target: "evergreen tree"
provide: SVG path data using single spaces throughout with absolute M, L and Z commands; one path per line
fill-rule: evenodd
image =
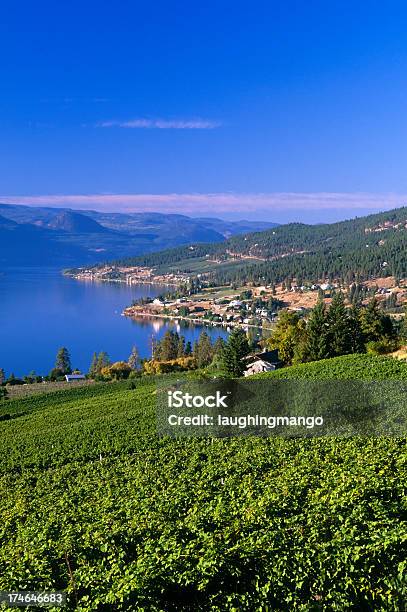
M 176 359 L 178 355 L 179 339 L 178 333 L 171 330 L 167 330 L 160 342 L 157 343 L 154 350 L 154 359 L 161 361 L 168 361 Z
M 185 356 L 185 340 L 184 336 L 180 335 L 179 338 L 177 350 L 177 358 L 181 358 Z
M 185 354 L 186 356 L 190 356 L 192 353 L 192 346 L 190 341 L 187 341 L 185 348 Z
M 351 353 L 361 353 L 365 352 L 365 342 L 363 332 L 361 327 L 360 318 L 361 308 L 359 304 L 355 303 L 349 311 L 348 315 L 348 320 L 350 341 L 350 345 Z
M 225 371 L 229 376 L 238 377 L 242 376 L 246 366 L 243 358 L 248 355 L 250 350 L 246 335 L 241 329 L 235 328 L 229 337 L 227 342 L 222 352 L 222 365 Z
M 55 370 L 59 370 L 63 374 L 70 374 L 72 370 L 71 365 L 70 356 L 67 347 L 61 347 L 57 353 L 55 365 Z
M 0 368 L 0 387 L 5 381 L 5 372 L 3 368 Z
M 211 363 L 213 356 L 213 349 L 211 341 L 209 335 L 204 331 L 203 331 L 194 347 L 194 357 L 198 367 L 199 368 L 205 367 Z
M 327 321 L 326 310 L 324 302 L 320 300 L 311 312 L 306 328 L 306 335 L 305 352 L 304 356 L 306 361 L 314 361 L 326 358 L 329 354 L 327 332 Z
M 213 346 L 213 351 L 214 355 L 218 355 L 221 354 L 225 346 L 225 342 L 223 338 L 220 335 L 216 340 Z
M 139 361 L 139 354 L 136 346 L 134 344 L 127 362 L 128 364 L 132 370 L 136 370 L 138 369 Z
M 340 292 L 336 292 L 333 297 L 331 305 L 327 314 L 327 336 L 328 352 L 330 357 L 333 357 L 347 354 L 351 352 L 351 340 L 349 326 L 349 319 L 347 309 L 344 302 L 344 295 Z
M 353 305 L 360 305 L 362 299 L 363 293 L 363 287 L 358 284 L 357 285 L 353 285 L 354 289 L 351 300 L 350 300 Z
M 380 309 L 378 301 L 374 297 L 366 307 L 361 310 L 360 317 L 360 323 L 365 342 L 378 341 L 388 332 L 390 327 L 388 322 Z

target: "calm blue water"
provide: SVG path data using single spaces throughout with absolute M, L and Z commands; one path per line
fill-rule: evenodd
M 180 332 L 192 343 L 204 328 L 195 326 L 180 327 L 176 323 L 157 320 L 132 320 L 121 316 L 122 309 L 131 303 L 133 299 L 143 296 L 156 296 L 163 292 L 164 287 L 145 285 L 129 286 L 117 283 L 86 283 L 63 277 L 57 269 L 16 268 L 0 271 L 0 365 L 9 375 L 12 371 L 18 376 L 33 370 L 40 374 L 48 373 L 53 366 L 57 349 L 65 345 L 71 353 L 72 366 L 87 372 L 93 351 L 106 351 L 112 360 L 126 360 L 134 344 L 142 357 L 150 356 L 152 335 L 158 339 L 170 328 Z M 227 335 L 222 329 L 206 328 L 212 338 Z

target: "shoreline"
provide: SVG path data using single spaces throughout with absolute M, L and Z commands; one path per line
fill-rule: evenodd
M 271 331 L 273 328 L 263 328 L 262 326 L 250 324 L 213 321 L 204 320 L 200 318 L 194 318 L 156 313 L 146 313 L 142 312 L 134 313 L 127 313 L 126 309 L 120 314 L 123 316 L 135 319 L 139 317 L 144 318 L 154 318 L 178 321 L 184 321 L 202 325 L 219 327 L 232 328 L 236 327 L 245 328 L 265 329 Z
M 179 284 L 167 281 L 149 280 L 139 279 L 135 280 L 131 279 L 114 279 L 100 278 L 84 277 L 63 273 L 62 272 L 63 276 L 79 281 L 83 282 L 102 283 L 119 283 L 129 285 L 141 285 L 164 286 L 171 286 L 175 287 L 179 286 Z

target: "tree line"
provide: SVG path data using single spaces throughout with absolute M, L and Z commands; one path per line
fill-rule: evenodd
M 153 343 L 151 359 L 140 359 L 137 347 L 133 347 L 127 360 L 112 363 L 105 351 L 93 354 L 87 377 L 96 380 L 119 380 L 138 377 L 144 374 L 158 374 L 166 372 L 207 368 L 211 371 L 235 377 L 242 376 L 245 369 L 244 357 L 255 349 L 277 349 L 281 360 L 286 366 L 357 353 L 387 354 L 394 351 L 407 342 L 407 308 L 404 318 L 398 321 L 389 316 L 374 296 L 366 306 L 356 299 L 361 294 L 356 289 L 347 294 L 350 305 L 346 305 L 345 296 L 342 292 L 334 293 L 330 307 L 321 299 L 306 317 L 299 313 L 286 310 L 280 312 L 278 320 L 270 337 L 263 341 L 249 341 L 243 329 L 234 329 L 226 341 L 219 336 L 213 343 L 207 332 L 203 331 L 193 345 L 176 331 L 168 330 L 161 339 Z M 12 374 L 6 379 L 4 370 L 0 368 L 0 398 L 6 395 L 5 386 L 9 385 L 39 382 L 43 380 L 64 380 L 64 376 L 73 372 L 69 350 L 61 346 L 56 357 L 55 366 L 47 377 L 37 376 L 34 372 L 20 380 Z
M 104 351 L 93 353 L 89 369 L 86 374 L 87 378 L 101 381 L 108 380 L 120 380 L 139 377 L 144 374 L 156 374 L 179 370 L 199 369 L 207 367 L 218 359 L 227 343 L 220 336 L 213 342 L 206 331 L 202 331 L 197 340 L 192 344 L 182 335 L 168 329 L 161 339 L 153 342 L 152 353 L 152 359 L 140 358 L 139 352 L 136 346 L 132 347 L 131 352 L 127 360 L 112 362 L 108 354 Z M 17 385 L 48 381 L 64 381 L 67 374 L 76 373 L 80 375 L 80 371 L 72 368 L 69 350 L 65 347 L 61 347 L 57 353 L 54 367 L 47 376 L 37 375 L 33 372 L 22 378 L 16 377 L 13 373 L 7 378 L 3 369 L 0 369 L 0 397 L 6 395 L 6 385 Z
M 348 307 L 345 303 L 344 293 L 338 292 L 333 295 L 332 304 L 328 308 L 322 300 L 311 310 L 307 319 L 294 312 L 284 311 L 280 316 L 272 335 L 266 342 L 268 348 L 278 349 L 280 358 L 288 365 L 320 360 L 347 354 L 371 352 L 377 354 L 384 354 L 397 350 L 403 342 L 407 341 L 407 320 L 405 316 L 401 323 L 394 321 L 380 306 L 378 302 L 374 297 L 365 307 L 357 302 Z

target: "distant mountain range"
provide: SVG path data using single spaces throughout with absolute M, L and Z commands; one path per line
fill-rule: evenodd
M 192 243 L 210 243 L 221 242 L 234 235 L 277 227 L 275 223 L 245 221 L 229 222 L 214 218 L 191 218 L 183 215 L 158 213 L 103 213 L 95 211 L 84 211 L 78 212 L 71 209 L 0 204 L 0 266 L 20 265 L 69 266 L 73 265 L 97 263 L 121 257 L 130 257 Z

